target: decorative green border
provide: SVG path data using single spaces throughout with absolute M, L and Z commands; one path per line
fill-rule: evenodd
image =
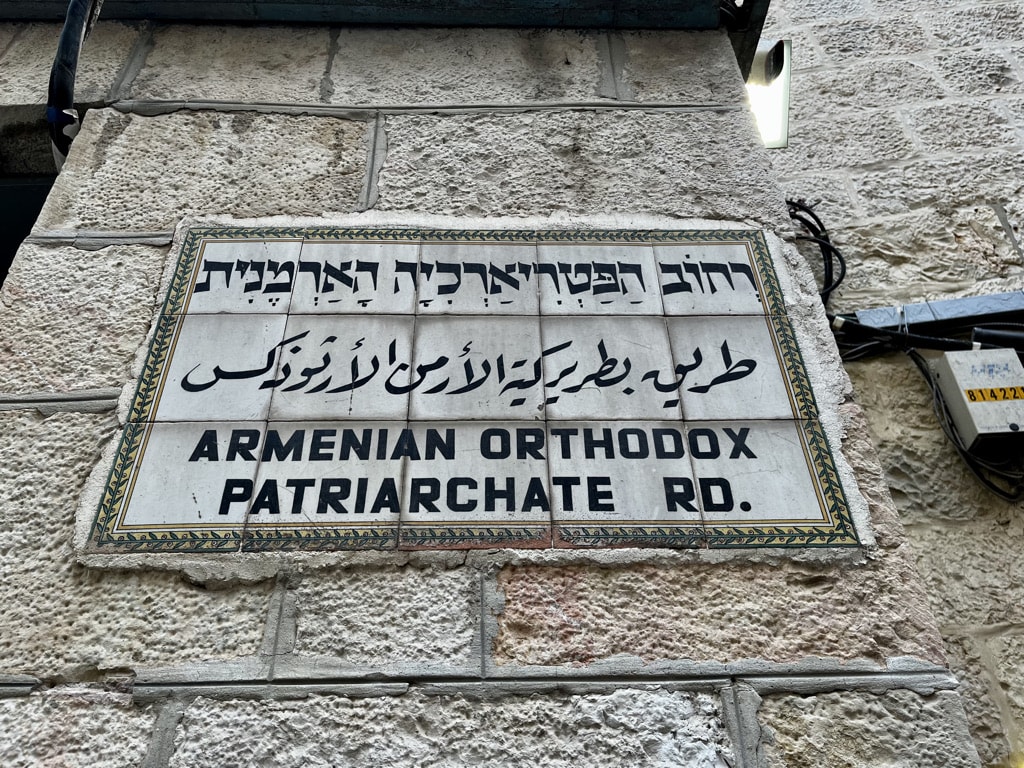
M 243 533 L 241 551 L 246 552 L 259 552 L 297 550 L 321 550 L 325 551 L 360 550 L 393 550 L 397 548 L 398 522 L 391 526 L 380 526 L 361 528 L 349 527 L 326 528 L 268 529 L 248 529 Z
M 181 531 L 167 530 L 134 532 L 117 529 L 117 521 L 127 500 L 125 495 L 138 459 L 141 446 L 151 425 L 147 423 L 129 422 L 124 429 L 89 538 L 89 552 L 109 552 L 111 547 L 118 552 L 237 552 L 242 540 L 241 529 L 226 531 L 185 529 Z
M 92 551 L 192 552 L 389 549 L 411 547 L 505 546 L 543 541 L 554 546 L 605 547 L 631 546 L 697 548 L 855 546 L 859 543 L 829 445 L 817 419 L 818 409 L 764 234 L 761 230 L 485 230 L 444 230 L 425 228 L 295 227 L 193 227 L 187 232 L 141 373 L 125 427 L 90 536 Z M 202 242 L 214 239 L 279 239 L 363 241 L 524 243 L 749 243 L 763 304 L 779 352 L 824 509 L 832 525 L 806 526 L 602 526 L 553 523 L 549 529 L 506 527 L 346 527 L 249 529 L 227 532 L 186 530 L 133 533 L 116 531 L 116 522 L 146 428 L 145 421 L 150 418 L 197 267 Z
M 464 526 L 429 526 L 399 525 L 399 548 L 415 548 L 419 547 L 434 548 L 495 547 L 507 546 L 514 544 L 537 547 L 549 545 L 552 526 L 481 526 L 477 524 Z
M 586 547 L 590 548 L 611 547 L 649 547 L 694 549 L 707 547 L 704 527 L 697 525 L 659 526 L 613 526 L 561 524 L 555 523 L 554 527 L 555 539 L 555 547 Z

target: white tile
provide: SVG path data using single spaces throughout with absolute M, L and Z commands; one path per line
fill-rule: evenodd
M 413 345 L 413 318 L 397 316 L 292 315 L 288 319 L 286 337 L 295 341 L 282 348 L 280 365 L 273 381 L 270 418 L 293 420 L 324 419 L 366 419 L 373 418 L 405 420 L 408 409 L 408 386 Z
M 502 243 L 424 243 L 421 252 L 417 304 L 418 314 L 449 314 L 538 315 L 537 258 L 536 247 L 532 244 Z
M 263 432 L 263 423 L 184 422 L 145 424 L 146 435 L 140 446 L 118 529 L 123 532 L 202 530 L 241 531 L 254 476 L 257 470 L 260 444 Z
M 292 314 L 337 313 L 351 314 L 366 313 L 412 314 L 415 307 L 419 244 L 414 242 L 363 242 L 307 241 L 302 244 L 291 308 Z
M 673 384 L 677 378 L 663 318 L 603 317 L 577 318 L 543 317 L 541 321 L 544 346 L 545 392 L 548 418 L 562 420 L 600 417 L 608 419 L 679 418 L 679 391 Z M 660 392 L 656 384 L 667 390 Z
M 686 375 L 681 388 L 683 417 L 688 421 L 715 419 L 766 419 L 793 418 L 795 414 L 767 318 L 751 316 L 669 318 L 668 326 L 676 362 L 691 369 Z
M 547 473 L 544 425 L 518 422 L 447 422 L 411 424 L 417 451 L 406 459 L 404 479 L 406 504 L 402 512 L 400 547 L 442 548 L 477 546 L 537 547 L 550 545 L 551 504 Z
M 695 528 L 701 523 L 700 509 L 691 491 L 693 486 L 691 465 L 687 455 L 683 423 L 677 421 L 645 422 L 568 422 L 549 425 L 549 458 L 555 524 L 578 523 L 595 525 L 653 527 L 679 525 Z
M 759 288 L 760 279 L 755 269 L 749 244 L 726 244 L 697 243 L 691 244 L 654 245 L 654 254 L 666 315 L 681 315 L 764 314 L 764 308 Z
M 410 418 L 416 420 L 447 419 L 492 419 L 535 420 L 544 418 L 543 372 L 538 318 L 502 317 L 418 317 L 416 323 L 414 365 L 410 381 L 411 393 Z
M 292 530 L 343 530 L 363 528 L 397 527 L 402 501 L 402 469 L 406 430 L 405 422 L 269 422 L 246 526 L 247 532 L 259 529 Z
M 293 289 L 297 276 L 297 266 L 301 245 L 299 240 L 239 240 L 203 241 L 189 288 L 186 307 L 181 310 L 191 313 L 288 313 Z
M 790 421 L 736 421 L 704 423 L 687 427 L 687 446 L 697 480 L 703 518 L 708 525 L 743 524 L 822 524 L 827 520 L 819 501 L 804 440 L 798 423 Z
M 287 317 L 283 315 L 216 314 L 183 316 L 179 320 L 155 406 L 154 421 L 209 420 L 261 420 L 267 417 L 272 390 L 263 385 L 274 380 L 283 351 L 289 348 L 284 334 Z
M 621 315 L 635 314 L 661 315 L 663 311 L 651 245 L 636 243 L 624 244 L 609 243 L 580 245 L 560 244 L 539 245 L 541 306 L 542 315 L 582 314 Z

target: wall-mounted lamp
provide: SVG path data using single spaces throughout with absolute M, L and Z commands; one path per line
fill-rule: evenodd
M 768 40 L 759 42 L 746 85 L 749 102 L 766 148 L 784 148 L 788 146 L 791 59 L 792 58 L 791 40 Z

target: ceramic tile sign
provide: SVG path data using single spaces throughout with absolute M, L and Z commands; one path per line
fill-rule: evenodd
M 94 552 L 166 551 L 197 552 L 505 547 L 523 548 L 849 546 L 858 542 L 765 241 L 759 231 L 453 231 L 406 229 L 261 229 L 193 228 L 184 236 L 163 308 L 157 320 L 88 544 Z

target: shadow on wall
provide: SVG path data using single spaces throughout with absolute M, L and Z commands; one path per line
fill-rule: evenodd
M 21 243 L 29 233 L 55 180 L 55 175 L 40 176 L 0 177 L 0 287 L 5 280 L 16 252 Z

